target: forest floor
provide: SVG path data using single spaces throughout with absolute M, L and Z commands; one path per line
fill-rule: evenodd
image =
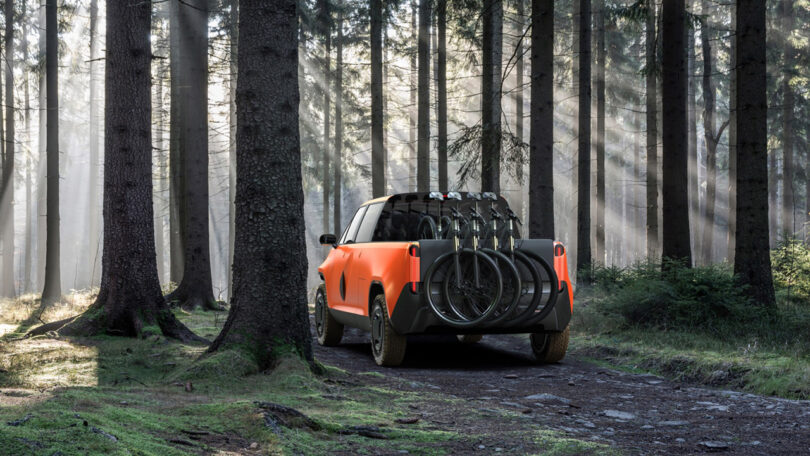
M 25 326 L 39 320 L 48 321 L 80 311 L 91 299 L 78 295 L 70 302 L 39 316 L 35 301 L 0 304 L 0 455 L 138 454 L 149 455 L 212 454 L 646 454 L 676 454 L 724 451 L 733 454 L 796 454 L 810 451 L 810 403 L 700 386 L 687 377 L 674 381 L 629 369 L 615 370 L 596 358 L 614 361 L 617 355 L 603 353 L 590 335 L 574 334 L 573 354 L 557 365 L 539 366 L 533 363 L 525 336 L 486 336 L 481 343 L 465 346 L 451 337 L 412 337 L 403 367 L 382 369 L 373 363 L 366 333 L 350 330 L 339 348 L 315 348 L 316 359 L 325 367 L 325 375 L 314 376 L 305 364 L 287 357 L 269 373 L 234 379 L 226 365 L 203 378 L 190 377 L 185 368 L 204 351 L 205 346 L 184 345 L 156 336 L 139 340 L 105 337 L 70 339 L 46 337 L 13 340 Z M 194 312 L 177 314 L 199 334 L 212 339 L 226 319 L 226 312 Z

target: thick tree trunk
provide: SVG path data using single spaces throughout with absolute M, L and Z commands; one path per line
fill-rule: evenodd
M 0 228 L 2 228 L 3 253 L 2 260 L 2 290 L 0 290 L 0 296 L 16 297 L 17 292 L 15 283 L 14 266 L 14 209 L 15 145 L 15 115 L 14 80 L 14 1 L 6 0 L 4 10 L 5 20 L 4 55 L 6 112 L 5 117 L 5 140 L 2 187 L 0 187 Z
M 101 206 L 99 196 L 102 190 L 100 183 L 99 129 L 98 124 L 99 120 L 98 107 L 98 22 L 98 0 L 91 0 L 90 7 L 90 59 L 89 66 L 90 71 L 89 94 L 89 161 L 89 200 L 88 204 L 89 210 L 88 232 L 89 242 L 87 250 L 87 263 L 88 275 L 91 288 L 95 285 L 100 274 L 100 222 Z
M 553 142 L 554 118 L 553 86 L 554 82 L 553 66 L 554 20 L 554 2 L 550 0 L 535 1 L 532 2 L 531 63 L 531 129 L 530 133 L 529 234 L 531 238 L 555 238 L 554 213 L 554 190 L 553 186 L 554 168 Z
M 482 109 L 481 160 L 481 191 L 500 193 L 501 122 L 501 88 L 503 5 L 502 0 L 484 0 L 482 16 L 483 23 L 482 44 L 482 92 L 481 99 Z
M 370 0 L 370 15 L 371 79 L 371 130 L 372 142 L 371 161 L 372 183 L 372 198 L 384 196 L 386 187 L 385 183 L 383 137 L 384 133 L 383 118 L 382 56 L 382 30 L 383 26 L 382 7 L 382 0 Z
M 737 82 L 736 86 L 737 104 L 737 161 L 746 165 L 737 168 L 737 216 L 734 272 L 745 287 L 744 291 L 758 306 L 775 307 L 775 299 L 771 270 L 768 229 L 767 126 L 766 65 L 766 6 L 764 2 L 738 2 L 736 14 Z
M 417 55 L 418 65 L 418 85 L 417 104 L 418 109 L 417 120 L 417 191 L 426 192 L 430 190 L 430 53 L 430 49 L 431 0 L 419 0 L 419 18 Z
M 165 298 L 169 301 L 177 303 L 188 310 L 198 307 L 206 309 L 220 309 L 214 298 L 211 272 L 209 242 L 208 173 L 208 124 L 207 93 L 208 55 L 207 0 L 178 0 L 175 26 L 170 33 L 180 35 L 175 38 L 179 49 L 173 56 L 179 59 L 174 67 L 179 71 L 172 75 L 180 102 L 177 113 L 180 125 L 175 131 L 180 132 L 177 142 L 182 182 L 181 190 L 183 235 L 183 277 L 177 288 Z
M 685 42 L 685 13 L 684 0 L 674 0 L 663 3 L 662 14 L 663 18 L 662 29 L 663 51 L 662 59 L 663 145 L 663 218 L 664 222 L 663 231 L 662 257 L 672 260 L 683 261 L 687 267 L 692 264 L 690 238 L 688 187 L 688 141 L 687 118 L 687 61 Z
M 736 228 L 737 188 L 736 182 L 737 178 L 737 96 L 736 92 L 737 86 L 737 64 L 736 39 L 732 38 L 730 43 L 729 88 L 729 110 L 728 145 L 729 163 L 728 178 L 729 182 L 728 193 L 728 209 L 727 218 L 728 222 L 727 243 L 727 260 L 731 265 L 735 262 Z M 730 20 L 732 37 L 736 37 L 736 3 L 732 2 Z
M 655 2 L 648 0 L 647 5 L 645 40 L 646 56 L 645 54 L 646 108 L 646 240 L 646 256 L 651 260 L 657 259 L 659 255 L 658 218 L 659 209 L 658 202 L 658 131 L 657 92 L 657 40 Z
M 150 34 L 151 2 L 139 0 L 109 0 L 106 7 L 107 38 L 106 45 L 104 205 L 104 241 L 101 288 L 96 302 L 84 313 L 60 330 L 64 335 L 90 335 L 103 333 L 120 336 L 137 337 L 153 331 L 149 328 L 158 326 L 164 335 L 186 341 L 201 340 L 176 319 L 163 300 L 156 268 L 152 202 L 150 68 Z
M 578 180 L 577 187 L 578 191 L 577 220 L 577 270 L 586 273 L 590 270 L 592 265 L 590 232 L 591 228 L 590 210 L 591 168 L 591 35 L 591 5 L 590 0 L 579 0 L 579 6 L 578 91 Z
M 785 235 L 791 236 L 797 231 L 794 222 L 795 203 L 794 198 L 794 153 L 793 149 L 794 141 L 794 110 L 795 98 L 793 89 L 790 83 L 792 76 L 795 57 L 795 50 L 789 38 L 794 27 L 794 13 L 792 0 L 782 0 L 782 31 L 784 38 L 784 58 L 782 74 L 782 83 L 783 101 L 782 106 L 783 142 L 783 167 L 784 165 L 782 211 L 783 231 Z
M 318 31 L 323 41 L 323 93 L 323 131 L 322 190 L 322 207 L 323 233 L 330 233 L 330 177 L 330 135 L 331 121 L 330 117 L 331 111 L 331 14 L 329 6 L 329 0 L 318 0 Z
M 261 371 L 269 367 L 277 350 L 283 346 L 295 348 L 305 359 L 312 360 L 306 291 L 306 273 L 307 269 L 298 119 L 299 90 L 297 74 L 296 5 L 293 0 L 241 0 L 237 102 L 238 116 L 237 151 L 238 155 L 237 224 L 234 267 L 234 302 L 223 330 L 208 351 L 239 350 L 248 354 Z
M 596 230 L 595 260 L 596 264 L 606 264 L 605 237 L 605 114 L 605 75 L 606 55 L 605 32 L 605 0 L 596 0 L 596 9 L 595 13 L 596 21 L 597 47 L 595 88 L 597 109 L 596 118 L 596 214 L 595 226 Z
M 342 203 L 342 159 L 343 137 L 343 49 L 344 45 L 343 24 L 343 4 L 338 9 L 337 24 L 336 52 L 335 85 L 335 117 L 334 160 L 333 199 L 334 233 L 339 236 L 342 231 L 341 225 Z
M 58 45 L 57 0 L 46 0 L 46 74 L 47 96 L 47 227 L 46 263 L 42 303 L 50 303 L 58 301 L 61 297 L 60 246 L 59 184 L 59 164 L 58 75 Z
M 46 263 L 47 224 L 46 215 L 47 185 L 47 109 L 41 109 L 46 106 L 46 72 L 44 68 L 39 71 L 38 78 L 38 147 L 37 182 L 37 262 L 35 287 L 39 289 L 44 286 Z M 44 62 L 46 58 L 46 8 L 44 3 L 40 3 L 38 18 L 39 39 L 38 54 L 39 61 Z
M 438 164 L 438 191 L 449 191 L 447 162 L 448 150 L 447 127 L 447 87 L 446 64 L 446 50 L 447 44 L 446 33 L 447 21 L 446 17 L 447 9 L 447 0 L 438 0 L 436 6 L 437 38 L 437 124 L 438 135 L 437 140 Z M 521 5 L 523 0 L 518 0 Z

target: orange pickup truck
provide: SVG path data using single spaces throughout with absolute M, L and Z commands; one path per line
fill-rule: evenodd
M 568 343 L 568 325 L 573 311 L 573 291 L 567 272 L 566 250 L 562 244 L 548 239 L 520 239 L 519 222 L 503 197 L 488 193 L 431 192 L 398 194 L 368 201 L 359 208 L 339 239 L 333 234 L 322 234 L 319 243 L 333 247 L 328 256 L 318 269 L 322 282 L 316 294 L 315 315 L 317 338 L 320 345 L 333 346 L 341 341 L 344 325 L 370 331 L 373 355 L 379 365 L 398 366 L 404 358 L 408 334 L 456 334 L 461 342 L 477 342 L 485 334 L 529 333 L 534 355 L 539 362 L 556 362 L 564 357 Z

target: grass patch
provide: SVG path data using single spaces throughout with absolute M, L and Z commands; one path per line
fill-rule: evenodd
M 593 271 L 592 285 L 580 287 L 577 294 L 578 312 L 574 312 L 572 351 L 582 356 L 634 371 L 649 371 L 680 380 L 790 398 L 810 399 L 810 303 L 800 297 L 810 277 L 783 270 L 784 264 L 794 264 L 784 259 L 774 267 L 778 300 L 777 308 L 765 310 L 748 301 L 742 294 L 728 265 L 690 268 L 671 267 L 663 274 L 657 264 L 644 264 L 629 268 L 598 268 Z M 786 245 L 774 254 L 784 256 L 801 249 L 794 245 Z M 786 287 L 792 287 L 793 293 L 788 300 Z

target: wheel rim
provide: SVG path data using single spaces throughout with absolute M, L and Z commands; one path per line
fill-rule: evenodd
M 375 355 L 379 355 L 382 351 L 382 347 L 384 338 L 384 320 L 381 309 L 378 305 L 374 310 L 372 316 L 372 347 Z
M 318 293 L 316 300 L 315 307 L 315 317 L 316 329 L 318 336 L 322 336 L 324 331 L 324 325 L 326 308 L 322 294 Z

